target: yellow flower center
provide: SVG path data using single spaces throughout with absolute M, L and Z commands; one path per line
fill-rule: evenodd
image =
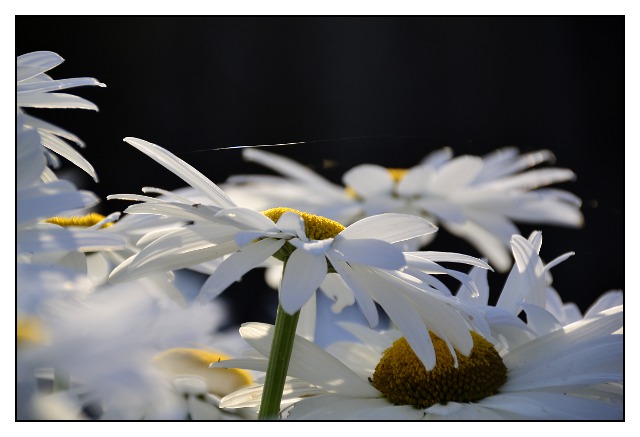
M 431 371 L 427 371 L 404 337 L 397 340 L 383 354 L 382 358 L 376 367 L 371 383 L 394 404 L 414 406 L 418 408 L 427 408 L 437 403 L 444 404 L 448 402 L 473 402 L 494 394 L 507 381 L 507 369 L 498 353 L 490 343 L 478 334 L 471 332 L 474 346 L 468 358 L 458 353 L 458 368 L 454 368 L 454 360 L 445 342 L 430 331 L 431 338 L 436 352 L 436 365 Z
M 335 237 L 346 228 L 339 223 L 324 217 L 302 212 L 291 208 L 280 207 L 274 208 L 261 212 L 275 223 L 286 212 L 292 212 L 302 217 L 305 225 L 305 233 L 308 238 L 312 240 L 321 240 Z
M 337 222 L 324 217 L 302 212 L 291 208 L 281 207 L 266 210 L 261 213 L 276 223 L 285 212 L 292 212 L 299 215 L 303 219 L 305 226 L 305 233 L 308 238 L 312 240 L 321 240 L 335 237 L 346 228 L 343 225 Z M 289 257 L 296 249 L 291 243 L 287 242 L 276 252 L 271 256 L 286 263 Z M 327 268 L 329 273 L 334 273 L 335 269 L 327 259 Z
M 41 322 L 37 318 L 25 316 L 19 316 L 16 323 L 17 344 L 19 348 L 25 346 L 30 345 L 41 344 L 46 343 L 47 337 Z
M 396 183 L 400 182 L 405 176 L 408 171 L 408 169 L 396 168 L 388 168 L 387 170 L 392 180 Z
M 222 397 L 243 387 L 249 386 L 253 381 L 250 375 L 246 370 L 236 369 L 208 368 L 211 363 L 229 359 L 229 357 L 216 351 L 208 351 L 192 348 L 173 348 L 160 353 L 154 357 L 153 364 L 171 377 L 198 377 L 206 383 L 207 391 L 216 395 Z
M 96 213 L 90 213 L 84 216 L 68 217 L 53 217 L 46 220 L 44 222 L 55 224 L 64 227 L 89 227 L 93 226 L 98 223 L 105 218 L 103 215 Z M 106 223 L 101 227 L 108 227 L 112 225 L 112 223 Z

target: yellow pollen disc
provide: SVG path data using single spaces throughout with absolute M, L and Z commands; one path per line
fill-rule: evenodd
M 249 386 L 252 382 L 249 372 L 239 369 L 208 368 L 211 363 L 230 358 L 215 351 L 209 351 L 192 348 L 173 348 L 160 353 L 155 356 L 153 362 L 156 367 L 172 377 L 178 377 L 185 376 L 198 377 L 205 381 L 208 392 L 222 397 L 243 387 Z
M 312 240 L 321 240 L 335 237 L 346 228 L 339 223 L 321 216 L 314 215 L 289 208 L 281 207 L 274 208 L 261 212 L 275 223 L 286 212 L 292 212 L 297 214 L 302 217 L 305 225 L 305 233 L 308 238 Z
M 394 168 L 387 168 L 387 170 L 393 181 L 397 183 L 403 179 L 408 171 L 408 169 Z
M 98 223 L 106 217 L 102 215 L 97 213 L 91 213 L 84 216 L 72 217 L 53 217 L 46 220 L 44 222 L 55 224 L 64 227 L 89 227 L 93 226 Z M 112 223 L 107 223 L 101 227 L 108 227 L 112 225 Z
M 22 317 L 18 317 L 16 325 L 17 341 L 19 347 L 30 344 L 43 344 L 47 338 L 41 323 L 36 318 L 20 316 Z
M 427 371 L 404 337 L 397 340 L 383 354 L 382 358 L 376 367 L 372 380 L 373 386 L 386 396 L 390 402 L 400 405 L 410 405 L 420 408 L 427 408 L 437 403 L 444 404 L 448 402 L 473 402 L 492 395 L 507 381 L 507 369 L 497 351 L 486 339 L 471 331 L 474 345 L 468 358 L 457 352 L 459 366 L 455 369 L 453 358 L 445 342 L 434 334 L 430 334 L 436 353 L 436 365 L 431 371 Z

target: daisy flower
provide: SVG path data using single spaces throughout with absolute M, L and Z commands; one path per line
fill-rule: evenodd
M 550 268 L 572 256 L 570 251 L 545 265 L 539 256 L 542 239 L 540 232 L 533 232 L 528 240 L 516 234 L 512 240 L 515 263 L 495 307 L 487 305 L 488 293 L 485 273 L 474 268 L 470 274 L 478 284 L 477 295 L 461 289 L 457 294 L 459 299 L 477 310 L 474 321 L 485 328 L 473 333 L 474 345 L 471 354 L 459 358 L 458 366 L 454 367 L 451 353 L 434 333 L 430 331 L 437 353 L 436 367 L 428 371 L 422 367 L 413 349 L 397 329 L 380 332 L 355 324 L 342 324 L 359 342 L 342 341 L 332 344 L 325 351 L 298 337 L 293 349 L 288 381 L 285 387 L 282 404 L 287 418 L 306 420 L 335 419 L 386 420 L 489 420 L 504 419 L 527 420 L 618 420 L 622 418 L 622 395 L 623 309 L 621 292 L 614 291 L 603 294 L 577 321 L 563 322 L 553 315 L 572 313 L 572 306 L 564 304 L 551 286 Z M 241 329 L 241 336 L 260 354 L 264 356 L 273 328 L 265 324 L 246 324 Z M 228 408 L 256 407 L 262 388 L 259 384 L 226 396 L 221 405 Z M 258 371 L 265 369 L 265 360 L 252 357 L 211 364 L 215 368 L 239 367 Z M 527 324 L 517 317 L 521 311 L 526 311 Z
M 18 331 L 19 389 L 17 395 L 22 408 L 20 415 L 26 417 L 46 413 L 40 400 L 48 393 L 43 387 L 36 389 L 36 381 L 53 383 L 53 393 L 64 392 L 66 396 L 50 398 L 64 400 L 67 405 L 75 405 L 78 413 L 90 412 L 89 418 L 122 420 L 159 419 L 184 419 L 193 403 L 199 404 L 199 400 L 211 405 L 212 400 L 203 399 L 206 392 L 218 397 L 245 385 L 249 377 L 242 373 L 205 374 L 208 359 L 214 356 L 210 351 L 202 350 L 206 363 L 198 363 L 195 345 L 208 343 L 225 315 L 215 303 L 182 307 L 166 299 L 159 299 L 153 283 L 142 281 L 133 281 L 126 284 L 102 287 L 98 292 L 51 301 L 40 307 L 37 318 L 23 318 Z M 190 391 L 180 381 L 193 380 Z M 204 384 L 203 393 L 194 389 L 195 383 Z
M 97 111 L 98 107 L 86 99 L 70 94 L 55 92 L 62 90 L 84 86 L 96 86 L 105 87 L 106 85 L 93 78 L 86 77 L 55 80 L 45 73 L 61 63 L 65 60 L 55 53 L 46 51 L 38 51 L 18 56 L 16 63 L 16 76 L 17 80 L 16 91 L 18 115 L 24 127 L 32 129 L 38 133 L 44 152 L 54 168 L 60 166 L 57 157 L 52 152 L 65 158 L 86 172 L 97 182 L 98 178 L 92 165 L 75 150 L 66 140 L 73 142 L 83 148 L 85 144 L 75 135 L 63 129 L 28 114 L 24 112 L 23 108 L 70 108 L 85 109 Z
M 445 345 L 434 337 L 438 347 L 439 363 L 432 371 L 426 371 L 399 331 L 376 332 L 360 325 L 342 325 L 363 342 L 340 342 L 329 347 L 329 353 L 300 337 L 296 338 L 289 370 L 290 379 L 285 387 L 282 418 L 293 420 L 621 420 L 623 416 L 622 392 L 623 308 L 616 307 L 599 313 L 594 317 L 574 323 L 501 354 L 484 338 L 474 334 L 474 347 L 469 357 L 461 358 L 458 369 L 454 369 L 451 357 Z M 243 338 L 262 355 L 268 352 L 274 327 L 265 324 L 249 323 L 240 328 Z M 259 403 L 261 386 L 257 385 L 228 395 L 220 402 L 223 408 L 256 407 Z M 215 368 L 243 368 L 265 371 L 266 359 L 239 359 L 211 364 Z
M 464 317 L 455 310 L 458 302 L 448 289 L 431 275 L 449 274 L 473 289 L 473 284 L 465 275 L 442 267 L 436 261 L 460 262 L 490 269 L 487 264 L 475 258 L 453 253 L 413 252 L 406 255 L 394 244 L 437 231 L 431 223 L 417 216 L 402 214 L 384 214 L 365 218 L 347 227 L 326 218 L 286 208 L 274 208 L 261 213 L 250 209 L 239 207 L 214 184 L 192 167 L 161 147 L 136 138 L 125 138 L 127 142 L 163 165 L 210 199 L 211 204 L 190 204 L 176 196 L 166 200 L 134 195 L 109 196 L 144 201 L 127 208 L 126 213 L 154 214 L 190 220 L 192 224 L 176 229 L 154 233 L 141 239 L 142 249 L 113 270 L 109 280 L 117 282 L 139 278 L 151 272 L 179 269 L 217 258 L 226 257 L 204 283 L 200 292 L 202 300 L 214 298 L 249 271 L 271 256 L 286 262 L 279 289 L 279 302 L 285 313 L 292 315 L 299 311 L 332 272 L 337 274 L 348 287 L 369 324 L 374 327 L 378 324 L 377 302 L 400 328 L 428 368 L 435 366 L 435 354 L 426 328 L 433 329 L 446 339 L 451 350 L 455 347 L 463 354 L 468 354 L 472 347 L 472 339 Z
M 445 148 L 431 153 L 415 166 L 407 169 L 389 169 L 375 164 L 361 164 L 347 171 L 342 178 L 344 186 L 337 185 L 325 179 L 293 160 L 253 148 L 243 149 L 245 159 L 256 162 L 281 173 L 284 177 L 251 175 L 231 177 L 223 187 L 232 198 L 255 203 L 259 209 L 287 202 L 292 206 L 348 224 L 366 216 L 387 212 L 399 212 L 423 216 L 436 224 L 440 224 L 451 233 L 467 240 L 499 271 L 506 271 L 512 264 L 509 252 L 509 240 L 511 235 L 520 233 L 513 222 L 562 225 L 575 227 L 583 225 L 583 217 L 580 211 L 581 200 L 567 191 L 540 187 L 573 180 L 576 176 L 571 170 L 554 167 L 530 170 L 534 166 L 554 160 L 553 154 L 546 150 L 522 154 L 515 148 L 502 148 L 482 157 L 466 155 L 453 157 L 451 149 Z

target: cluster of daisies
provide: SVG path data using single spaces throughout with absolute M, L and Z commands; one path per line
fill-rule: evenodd
M 76 135 L 29 114 L 29 108 L 74 108 L 96 110 L 95 104 L 63 90 L 83 86 L 106 86 L 93 78 L 54 79 L 46 73 L 64 60 L 55 53 L 42 51 L 17 57 L 16 214 L 16 415 L 19 420 L 623 420 L 623 291 L 607 290 L 584 314 L 552 287 L 550 269 L 573 254 L 569 252 L 546 263 L 541 257 L 542 233 L 521 236 L 515 223 L 581 226 L 580 199 L 570 192 L 547 187 L 576 177 L 568 168 L 536 167 L 554 158 L 549 150 L 525 154 L 508 147 L 484 156 L 456 156 L 447 148 L 432 152 L 412 168 L 398 170 L 365 163 L 345 172 L 340 186 L 284 156 L 251 147 L 242 156 L 279 175 L 235 175 L 219 185 L 165 148 L 131 136 L 123 140 L 185 181 L 185 188 L 171 191 L 149 186 L 101 199 L 58 175 L 62 157 L 98 181 L 97 171 L 76 149 L 85 145 Z M 265 270 L 265 282 L 279 297 L 275 325 L 247 321 L 233 330 L 223 329 L 230 316 L 219 296 L 254 268 Z M 479 256 L 427 250 L 436 232 L 450 232 L 476 247 Z M 341 320 L 326 326 L 319 315 L 318 290 L 336 315 L 351 306 L 363 316 L 361 322 Z M 130 206 L 105 217 L 93 212 L 98 203 L 109 198 L 130 201 Z M 322 345 L 315 341 L 317 332 L 338 327 L 351 336 Z M 502 290 L 489 290 L 487 272 L 509 273 Z M 205 276 L 204 282 L 190 282 L 189 270 Z M 499 297 L 494 305 L 489 304 L 490 291 Z

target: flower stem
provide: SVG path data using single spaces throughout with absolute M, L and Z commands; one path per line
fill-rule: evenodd
M 280 410 L 280 406 L 286 377 L 295 337 L 296 329 L 300 313 L 299 311 L 292 315 L 287 314 L 279 304 L 278 306 L 275 325 L 275 330 L 271 348 L 259 412 L 258 419 L 263 420 L 277 419 Z

